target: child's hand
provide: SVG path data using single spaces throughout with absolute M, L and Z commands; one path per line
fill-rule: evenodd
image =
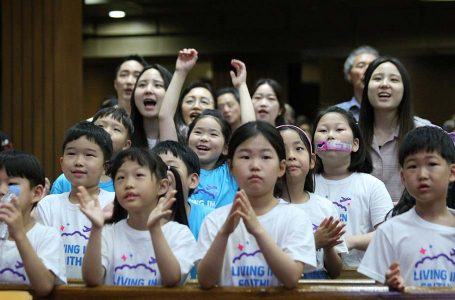
M 258 220 L 256 215 L 249 201 L 247 196 L 244 191 L 245 190 L 240 190 L 236 195 L 236 200 L 238 200 L 240 204 L 239 206 L 240 208 L 239 213 L 244 223 L 246 228 L 249 233 L 256 237 L 259 234 L 263 231 L 263 228 Z
M 171 208 L 173 204 L 176 200 L 175 196 L 176 192 L 176 190 L 171 191 L 173 192 L 168 193 L 163 197 L 160 198 L 157 205 L 156 206 L 149 215 L 147 223 L 147 228 L 152 229 L 158 227 L 156 226 L 161 226 L 161 222 L 162 218 L 167 218 L 171 216 L 172 214 L 172 210 Z
M 184 49 L 179 51 L 178 57 L 176 63 L 176 71 L 179 71 L 187 73 L 193 68 L 197 61 L 198 57 L 198 52 L 194 49 Z
M 316 250 L 322 248 L 327 249 L 331 248 L 343 242 L 341 237 L 344 233 L 345 224 L 341 223 L 341 220 L 334 221 L 333 217 L 325 218 L 321 223 L 318 228 L 314 233 L 315 242 L 316 246 Z
M 80 204 L 80 209 L 87 217 L 92 223 L 92 226 L 100 228 L 104 225 L 104 221 L 105 219 L 103 210 L 101 207 L 97 196 L 91 196 L 88 192 L 85 187 L 81 186 L 77 187 L 78 192 L 76 194 Z
M 240 60 L 232 59 L 231 61 L 231 65 L 235 68 L 235 72 L 231 70 L 230 72 L 231 80 L 232 78 L 232 83 L 235 88 L 239 88 L 241 85 L 246 83 L 247 73 L 245 64 L 241 61 Z
M 18 202 L 17 198 L 14 198 L 10 201 L 12 202 L 0 204 L 0 222 L 5 222 L 8 226 L 8 233 L 11 238 L 15 240 L 18 238 L 26 235 L 25 229 L 23 223 L 23 219 L 21 211 Z
M 389 268 L 385 276 L 386 278 L 386 284 L 389 288 L 391 290 L 397 291 L 404 292 L 405 287 L 404 285 L 404 281 L 400 274 L 400 270 L 398 262 L 394 262 Z
M 221 233 L 226 235 L 230 235 L 235 229 L 238 225 L 240 221 L 240 216 L 238 212 L 240 204 L 238 200 L 235 197 L 233 204 L 229 213 L 225 221 L 225 222 L 220 230 Z

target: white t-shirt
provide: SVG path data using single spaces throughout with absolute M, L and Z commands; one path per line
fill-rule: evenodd
M 32 247 L 47 269 L 51 271 L 55 276 L 55 284 L 66 284 L 66 279 L 64 262 L 63 243 L 57 229 L 37 223 L 26 233 L 26 235 Z M 17 248 L 15 241 L 9 240 L 0 240 L 0 283 L 21 284 L 30 284 L 29 279 L 24 268 L 23 261 Z
M 290 204 L 302 209 L 308 216 L 312 224 L 313 233 L 317 230 L 319 226 L 325 218 L 328 218 L 332 216 L 335 220 L 339 220 L 339 215 L 334 205 L 329 200 L 317 195 L 313 193 L 308 193 L 310 197 L 307 202 L 298 204 L 294 203 Z M 317 267 L 317 271 L 321 270 L 325 270 L 323 258 L 324 256 L 324 252 L 322 248 L 316 251 Z M 340 244 L 334 247 L 337 253 L 348 253 L 348 249 L 343 237 L 343 243 Z
M 71 203 L 69 199 L 69 193 L 48 195 L 39 202 L 36 209 L 38 222 L 56 228 L 60 233 L 62 237 L 64 246 L 66 270 L 67 277 L 73 279 L 82 279 L 81 269 L 82 263 L 92 224 L 90 220 L 81 212 L 78 204 Z M 102 208 L 114 200 L 115 193 L 100 189 L 98 197 Z
M 385 275 L 390 265 L 394 262 L 400 263 L 400 272 L 406 286 L 455 286 L 455 227 L 450 227 L 428 222 L 420 217 L 413 207 L 411 210 L 389 220 L 380 226 L 371 242 L 357 271 L 381 283 L 385 283 Z M 449 209 L 454 216 L 455 210 Z
M 219 286 L 278 286 L 280 283 L 268 265 L 253 235 L 249 234 L 242 220 L 240 220 L 239 224 L 229 238 L 227 243 L 222 272 Z M 308 217 L 304 212 L 289 205 L 280 203 L 264 215 L 258 216 L 258 220 L 277 245 L 281 249 L 295 261 L 299 261 L 305 264 L 304 269 L 316 267 L 316 256 L 314 240 L 311 224 Z M 200 230 L 198 242 L 198 260 L 203 259 L 220 229 L 223 225 L 230 211 L 232 203 L 215 210 L 207 216 Z
M 354 235 L 362 235 L 374 231 L 374 227 L 384 221 L 386 215 L 393 207 L 391 198 L 383 182 L 371 175 L 364 173 L 354 173 L 349 176 L 340 180 L 330 180 L 326 179 L 318 173 L 315 178 L 315 193 L 330 200 L 336 207 L 343 222 L 346 222 L 346 231 L 345 238 Z M 357 267 L 364 255 L 364 251 L 353 249 L 347 254 L 342 254 L 343 264 L 349 267 Z
M 105 284 L 110 285 L 135 286 L 152 286 L 161 285 L 161 277 L 156 258 L 149 230 L 137 230 L 130 227 L 125 219 L 118 222 L 112 225 L 108 225 L 103 228 L 102 239 L 102 264 L 106 270 Z M 185 282 L 187 276 L 196 261 L 196 242 L 193 235 L 188 227 L 173 221 L 170 221 L 162 226 L 163 234 L 169 246 L 180 265 L 181 273 L 181 285 Z

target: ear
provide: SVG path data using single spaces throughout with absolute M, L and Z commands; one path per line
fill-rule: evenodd
M 125 145 L 122 149 L 123 150 L 129 149 L 131 147 L 132 143 L 133 142 L 129 139 L 127 139 Z
M 39 184 L 32 188 L 32 204 L 36 203 L 41 200 L 44 196 L 44 190 L 45 190 L 43 185 Z
M 176 182 L 174 174 L 169 170 L 167 172 L 167 176 L 169 180 L 169 187 L 172 189 L 176 189 Z
M 454 164 L 450 164 L 449 167 L 450 169 L 449 182 L 455 182 L 455 162 Z
M 360 145 L 359 140 L 358 138 L 354 138 L 352 146 L 352 152 L 357 152 L 359 149 Z
M 352 78 L 349 70 L 347 77 L 348 82 L 352 83 Z
M 285 174 L 286 170 L 286 160 L 281 160 L 279 164 L 279 168 L 278 177 L 282 177 Z
M 316 160 L 316 156 L 314 153 L 310 155 L 309 169 L 312 170 L 315 166 Z
M 165 195 L 168 191 L 170 187 L 170 180 L 168 178 L 164 178 L 159 181 L 158 194 L 159 195 Z
M 189 182 L 188 186 L 190 189 L 194 189 L 198 186 L 199 182 L 199 175 L 197 173 L 193 173 L 189 175 Z

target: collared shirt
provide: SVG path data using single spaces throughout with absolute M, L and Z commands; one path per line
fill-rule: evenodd
M 350 111 L 353 115 L 358 123 L 359 119 L 360 109 L 360 104 L 353 95 L 351 99 L 351 100 L 336 104 L 335 106 L 339 107 L 347 111 Z
M 370 151 L 373 163 L 373 170 L 372 175 L 383 181 L 391 197 L 393 202 L 397 202 L 400 198 L 404 189 L 404 186 L 401 181 L 400 174 L 400 166 L 398 162 L 398 155 L 399 127 L 397 126 L 392 134 L 382 146 L 379 146 L 375 135 L 373 137 L 373 141 L 371 147 L 373 151 Z M 425 126 L 426 125 L 431 125 L 430 121 L 418 117 L 414 117 L 414 123 L 415 127 Z

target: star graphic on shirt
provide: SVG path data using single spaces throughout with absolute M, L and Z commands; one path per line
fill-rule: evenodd
M 243 245 L 239 243 L 237 247 L 240 251 L 243 251 L 244 247 Z
M 422 248 L 421 247 L 420 252 L 421 254 L 425 255 L 426 251 L 426 249 Z
M 64 225 L 61 225 L 60 230 L 63 231 L 64 231 L 65 227 Z
M 126 261 L 127 257 L 124 253 L 121 258 L 123 261 Z

